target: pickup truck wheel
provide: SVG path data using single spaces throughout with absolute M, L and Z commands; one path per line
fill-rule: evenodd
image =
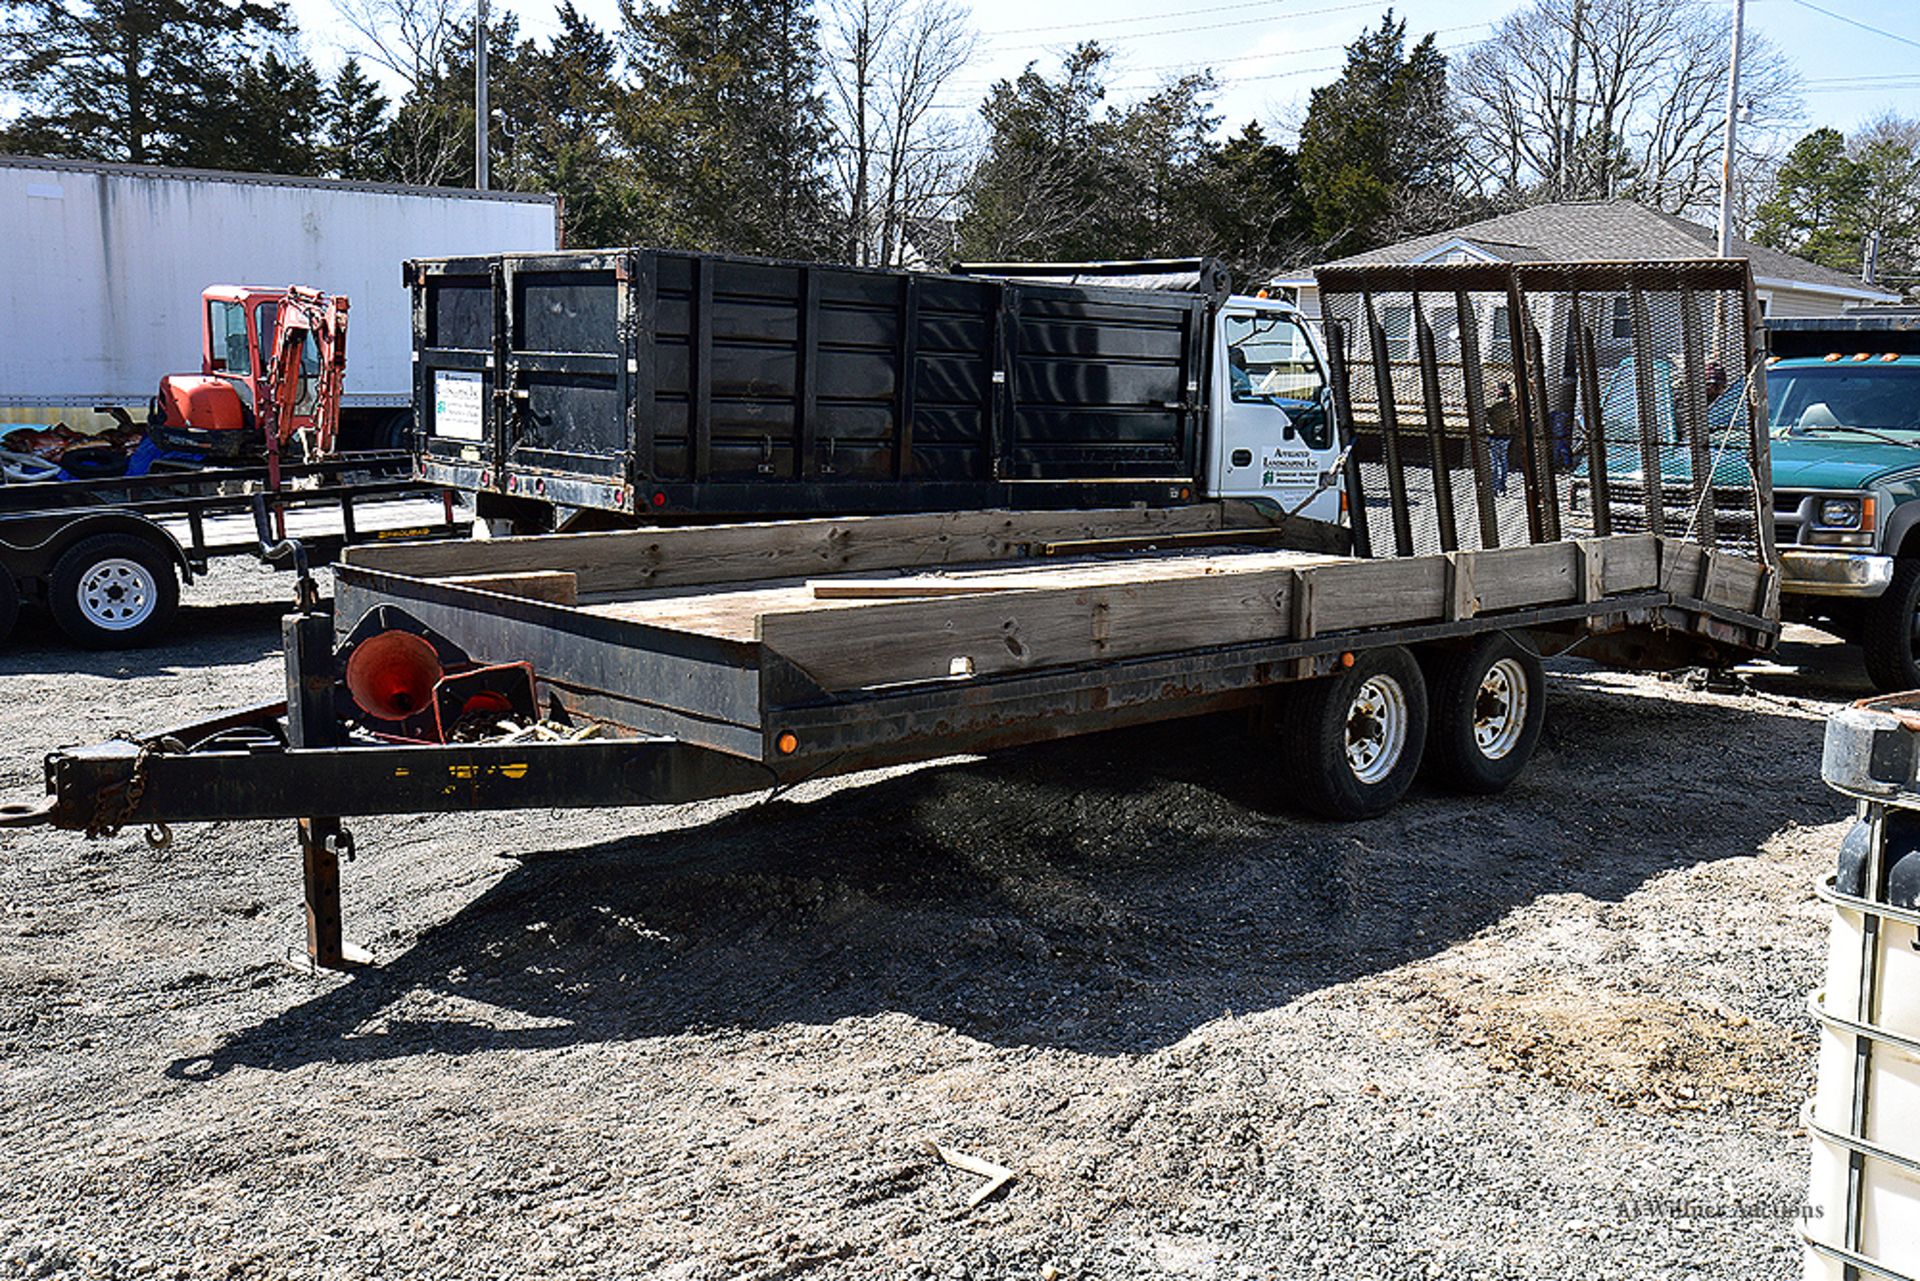
M 1306 808 L 1325 817 L 1350 820 L 1372 817 L 1385 812 L 1403 796 L 1418 770 L 1427 734 L 1427 690 L 1419 666 L 1407 649 L 1395 647 L 1356 654 L 1353 665 L 1333 676 L 1304 683 L 1296 692 L 1281 736 L 1285 777 L 1299 788 L 1298 798 Z
M 131 534 L 105 533 L 82 539 L 60 556 L 48 576 L 48 609 L 68 639 L 83 647 L 104 649 L 138 646 L 154 638 L 170 624 L 179 606 L 179 583 L 169 554 L 150 541 Z
M 1878 690 L 1890 693 L 1920 688 L 1920 569 L 1920 559 L 1901 559 L 1897 562 L 1893 578 L 1885 593 L 1869 602 L 1861 638 L 1867 675 Z
M 1503 632 L 1485 635 L 1468 646 L 1435 652 L 1427 666 L 1430 691 L 1430 724 L 1426 758 L 1436 780 L 1460 792 L 1491 795 L 1503 790 L 1520 775 L 1537 745 L 1544 721 L 1544 673 L 1538 656 Z

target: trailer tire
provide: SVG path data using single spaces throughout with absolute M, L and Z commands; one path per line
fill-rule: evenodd
M 179 585 L 171 555 L 150 540 L 128 533 L 102 533 L 78 541 L 56 560 L 47 580 L 47 607 L 63 633 L 78 646 L 95 649 L 128 648 L 148 643 L 171 624 L 179 605 Z
M 1428 694 L 1420 666 L 1405 647 L 1393 647 L 1357 653 L 1351 666 L 1329 677 L 1306 682 L 1294 691 L 1281 741 L 1284 776 L 1299 789 L 1297 796 L 1306 809 L 1328 818 L 1347 820 L 1375 817 L 1393 806 L 1405 793 L 1417 773 L 1427 738 Z
M 1545 700 L 1544 674 L 1539 656 L 1504 632 L 1493 632 L 1464 647 L 1435 651 L 1428 663 L 1430 714 L 1427 760 L 1436 780 L 1455 791 L 1489 796 L 1507 788 L 1524 769 L 1538 743 L 1544 722 Z
M 1892 581 L 1883 595 L 1868 601 L 1860 637 L 1866 672 L 1874 687 L 1884 693 L 1900 692 L 1920 687 L 1920 600 L 1920 559 L 1903 557 L 1897 560 Z

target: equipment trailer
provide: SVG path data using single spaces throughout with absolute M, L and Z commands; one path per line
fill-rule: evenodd
M 1377 815 L 1402 795 L 1425 758 L 1444 782 L 1466 791 L 1497 792 L 1523 769 L 1541 730 L 1545 692 L 1538 654 L 1575 649 L 1632 666 L 1724 665 L 1774 644 L 1779 596 L 1767 530 L 1765 415 L 1747 411 L 1709 442 L 1704 421 L 1683 413 L 1672 449 L 1738 461 L 1744 489 L 1718 464 L 1645 487 L 1636 509 L 1601 490 L 1579 509 L 1530 395 L 1512 421 L 1521 493 L 1506 500 L 1488 480 L 1487 378 L 1538 379 L 1539 323 L 1591 336 L 1612 286 L 1682 311 L 1683 361 L 1703 360 L 1708 340 L 1741 369 L 1754 368 L 1756 309 L 1739 262 L 1650 267 L 1455 268 L 1349 273 L 1322 281 L 1357 320 L 1330 319 L 1331 402 L 1348 444 L 1342 470 L 1361 548 L 1394 545 L 1397 555 L 1350 555 L 1346 530 L 1239 502 L 1075 512 L 966 511 L 349 549 L 338 569 L 332 619 L 311 600 L 285 622 L 288 700 L 164 734 L 54 753 L 47 763 L 48 800 L 0 815 L 5 826 L 47 823 L 99 835 L 140 823 L 160 842 L 174 821 L 299 817 L 311 960 L 335 968 L 360 959 L 341 934 L 339 860 L 354 849 L 341 818 L 369 814 L 672 803 L 1233 708 L 1277 711 L 1276 796 L 1340 819 Z M 1516 317 L 1512 350 L 1489 353 L 1473 336 L 1489 292 Z M 1692 483 L 1695 518 L 1669 529 L 1669 485 Z M 1404 314 L 1410 339 L 1399 362 L 1389 324 Z M 1434 321 L 1445 312 L 1463 336 L 1437 342 Z M 1372 361 L 1346 359 L 1357 324 Z
M 160 470 L 138 477 L 0 483 L 0 643 L 10 636 L 23 603 L 44 605 L 70 641 L 89 648 L 124 648 L 144 643 L 169 627 L 177 610 L 181 587 L 218 557 L 259 554 L 260 543 L 251 509 L 260 501 L 269 501 L 274 538 L 298 537 L 317 564 L 327 562 L 343 547 L 384 540 L 463 537 L 468 527 L 456 515 L 452 490 L 433 490 L 412 477 L 409 455 L 391 451 L 368 451 L 323 462 L 218 466 Z

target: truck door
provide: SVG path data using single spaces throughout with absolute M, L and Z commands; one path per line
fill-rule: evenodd
M 1339 477 L 1328 478 L 1339 456 L 1329 407 L 1324 363 L 1297 312 L 1236 299 L 1223 308 L 1217 321 L 1213 404 L 1215 408 L 1209 464 L 1209 492 L 1216 497 L 1268 498 L 1287 511 L 1330 522 L 1340 519 Z

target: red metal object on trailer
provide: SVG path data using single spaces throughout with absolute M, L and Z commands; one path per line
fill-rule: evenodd
M 292 440 L 299 438 L 306 458 L 324 457 L 335 451 L 345 376 L 348 299 L 302 286 L 279 288 L 215 285 L 203 291 L 203 360 L 199 375 L 166 375 L 160 382 L 153 427 L 162 442 L 227 458 L 265 452 L 271 466 Z

